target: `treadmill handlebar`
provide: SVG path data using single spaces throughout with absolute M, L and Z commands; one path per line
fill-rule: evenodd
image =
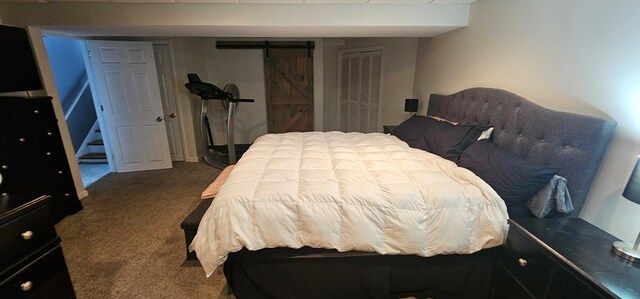
M 191 93 L 196 94 L 204 100 L 214 99 L 215 100 L 222 100 L 234 98 L 231 94 L 222 90 L 218 88 L 214 85 L 209 83 L 201 82 L 190 82 L 185 84 L 185 87 L 187 87 Z
M 221 89 L 214 85 L 213 84 L 201 81 L 198 75 L 193 73 L 187 74 L 189 82 L 184 85 L 187 87 L 191 93 L 198 95 L 203 100 L 227 100 L 231 102 L 255 102 L 255 99 L 234 99 L 232 94 Z

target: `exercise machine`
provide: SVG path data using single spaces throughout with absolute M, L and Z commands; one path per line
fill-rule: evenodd
M 210 83 L 201 81 L 197 74 L 191 73 L 187 75 L 189 82 L 185 85 L 190 92 L 201 98 L 200 121 L 200 129 L 205 161 L 208 165 L 221 169 L 229 165 L 236 163 L 238 158 L 247 150 L 250 144 L 235 144 L 234 139 L 234 119 L 240 102 L 253 102 L 256 100 L 250 99 L 240 99 L 238 88 L 233 84 L 227 84 L 223 90 Z M 215 145 L 207 113 L 209 100 L 220 101 L 227 112 L 226 126 L 227 144 L 223 145 Z
M 191 73 L 187 75 L 189 82 L 185 85 L 191 93 L 197 95 L 201 98 L 200 121 L 200 129 L 205 161 L 208 165 L 221 169 L 237 162 L 237 157 L 240 157 L 248 148 L 251 144 L 235 144 L 234 139 L 234 118 L 240 102 L 254 102 L 254 99 L 240 99 L 238 89 L 234 84 L 227 84 L 223 90 L 212 84 L 202 81 L 197 74 Z M 208 115 L 207 116 L 209 100 L 213 100 L 220 101 L 227 112 L 226 126 L 227 144 L 223 145 L 216 145 L 212 135 Z

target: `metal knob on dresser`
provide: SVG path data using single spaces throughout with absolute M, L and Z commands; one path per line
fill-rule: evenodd
M 25 240 L 30 240 L 33 236 L 34 235 L 32 231 L 28 230 L 26 231 L 25 232 L 21 234 L 21 237 Z
M 47 196 L 43 196 L 11 209 L 2 211 L 0 215 L 0 236 L 2 236 L 0 250 L 0 297 L 5 298 L 75 298 L 74 292 L 60 244 L 60 240 L 55 230 L 54 223 L 47 205 L 50 198 Z
M 523 267 L 527 266 L 528 262 L 526 259 L 520 258 L 519 257 L 518 262 L 521 267 Z

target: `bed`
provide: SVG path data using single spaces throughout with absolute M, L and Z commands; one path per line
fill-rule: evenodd
M 454 147 L 440 149 L 423 136 L 407 139 L 412 121 L 433 123 L 433 119 L 419 118 L 404 122 L 397 135 L 319 132 L 266 136 L 239 161 L 203 219 L 192 244 L 208 275 L 224 262 L 225 275 L 237 298 L 397 298 L 410 296 L 442 298 L 488 298 L 491 290 L 495 254 L 507 234 L 506 218 L 524 206 L 524 202 L 509 202 L 509 192 L 519 193 L 534 183 L 526 176 L 521 190 L 502 190 L 491 183 L 493 171 L 487 177 L 476 158 L 493 157 L 496 148 L 525 165 L 529 162 L 545 175 L 540 181 L 546 183 L 551 177 L 560 176 L 565 179 L 573 209 L 566 213 L 550 213 L 548 217 L 578 217 L 615 126 L 615 122 L 587 116 L 548 110 L 507 91 L 487 88 L 473 88 L 450 95 L 431 95 L 427 115 L 438 118 L 436 125 L 441 127 L 446 122 L 456 123 L 454 129 L 469 128 Z M 297 153 L 295 145 L 297 141 L 315 150 Z M 364 161 L 368 172 L 362 174 L 354 161 Z M 257 165 L 263 163 L 276 172 L 261 172 Z M 311 194 L 304 203 L 292 202 L 291 197 L 304 198 L 307 193 Z M 492 133 L 489 139 L 477 141 L 490 128 Z M 486 156 L 484 144 L 493 150 Z M 322 147 L 328 148 L 329 156 L 323 155 Z M 303 181 L 294 185 L 287 185 L 292 180 Z M 361 149 L 355 157 L 350 150 Z M 337 230 L 325 229 L 336 225 Z M 273 149 L 265 144 L 276 144 Z M 369 198 L 380 199 L 370 203 Z

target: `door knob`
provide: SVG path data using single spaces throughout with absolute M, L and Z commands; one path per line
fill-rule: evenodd
M 172 118 L 176 118 L 177 116 L 178 115 L 174 112 L 175 113 L 171 113 L 170 116 Z
M 160 116 L 159 116 L 155 119 L 159 122 L 160 122 L 164 119 Z

